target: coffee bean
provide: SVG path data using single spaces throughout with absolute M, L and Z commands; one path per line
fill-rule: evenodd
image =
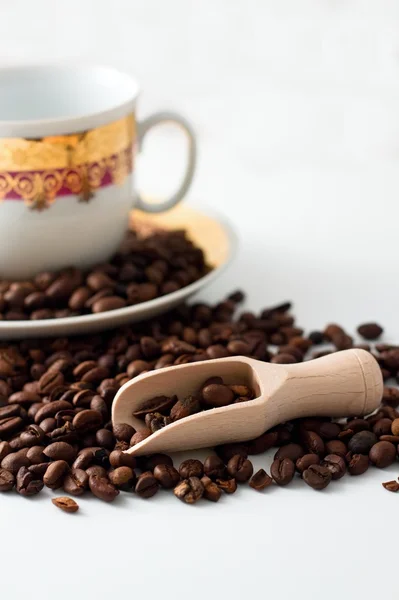
M 171 457 L 165 454 L 157 453 L 147 457 L 141 459 L 143 467 L 143 470 L 148 471 L 153 471 L 157 465 L 168 465 L 173 466 L 173 461 Z
M 348 470 L 351 475 L 360 475 L 367 471 L 369 467 L 369 457 L 365 455 L 361 454 L 353 454 L 350 458 L 348 464 Z
M 16 478 L 16 489 L 19 494 L 26 496 L 30 496 L 38 494 L 42 489 L 44 484 L 40 479 L 36 479 L 33 473 L 29 471 L 26 467 L 21 467 L 18 471 Z
M 203 497 L 208 500 L 214 502 L 218 502 L 222 494 L 221 490 L 220 489 L 217 484 L 211 481 L 206 483 L 206 485 L 205 486 L 204 479 L 206 479 L 202 477 L 201 482 L 204 488 Z
M 51 489 L 57 489 L 61 487 L 64 479 L 69 469 L 68 463 L 63 460 L 59 460 L 53 462 L 49 464 L 43 477 L 43 481 L 45 485 Z
M 201 408 L 199 398 L 194 395 L 185 398 L 181 398 L 175 403 L 170 412 L 170 416 L 173 421 L 179 420 L 186 417 L 199 412 Z
M 204 487 L 199 478 L 194 476 L 191 476 L 177 484 L 174 489 L 174 493 L 177 498 L 186 503 L 191 504 L 196 502 L 203 496 L 204 492 Z
M 352 433 L 357 433 L 361 431 L 370 430 L 370 424 L 364 419 L 353 419 L 347 421 L 346 428 L 351 430 L 354 432 Z
M 17 416 L 11 417 L 11 416 L 0 419 L 0 438 L 7 438 L 16 432 L 22 429 L 24 422 L 22 418 Z
M 117 468 L 123 466 L 127 466 L 134 469 L 136 465 L 136 460 L 134 456 L 130 454 L 123 452 L 119 450 L 115 450 L 110 453 L 109 459 L 110 463 L 113 468 Z
M 15 482 L 15 478 L 12 472 L 7 470 L 3 468 L 0 468 L 0 492 L 10 491 L 14 486 Z
M 226 472 L 226 468 L 224 463 L 219 457 L 215 455 L 211 455 L 205 459 L 203 467 L 204 467 L 204 473 L 209 477 L 214 480 L 218 478 L 224 479 L 223 478 Z
M 145 498 L 149 498 L 155 495 L 158 491 L 158 484 L 157 480 L 150 471 L 146 471 L 139 476 L 135 487 L 135 491 L 140 497 Z
M 158 396 L 148 400 L 142 404 L 141 408 L 133 413 L 133 417 L 140 418 L 145 417 L 146 414 L 151 413 L 157 412 L 165 414 L 173 407 L 177 400 L 177 396 Z
M 228 387 L 222 384 L 211 384 L 202 389 L 202 400 L 205 406 L 212 407 L 219 407 L 226 406 L 230 404 L 234 401 L 234 394 L 232 390 Z
M 42 376 L 39 380 L 39 390 L 41 394 L 49 394 L 58 387 L 63 385 L 64 381 L 64 377 L 63 373 L 55 371 L 48 371 L 42 375 Z
M 250 480 L 249 484 L 254 490 L 261 491 L 272 484 L 272 478 L 266 473 L 264 469 L 260 469 L 254 474 Z
M 392 420 L 388 418 L 382 418 L 377 421 L 373 427 L 373 431 L 378 437 L 382 435 L 389 435 L 391 432 L 391 428 Z
M 89 475 L 89 486 L 92 493 L 98 498 L 106 502 L 112 502 L 116 498 L 120 491 L 111 483 L 107 477 L 103 477 L 93 474 Z
M 291 443 L 281 447 L 274 455 L 274 460 L 278 459 L 289 458 L 295 463 L 298 459 L 302 457 L 305 453 L 304 449 L 299 444 Z
M 370 461 L 378 468 L 384 468 L 392 464 L 396 457 L 396 448 L 392 443 L 388 442 L 382 442 L 378 442 L 370 449 L 369 456 Z
M 386 404 L 395 408 L 399 406 L 399 389 L 397 388 L 389 387 L 385 386 L 383 389 L 383 395 L 382 400 L 383 404 Z
M 60 508 L 63 512 L 70 513 L 74 513 L 78 511 L 79 507 L 79 506 L 73 499 L 66 497 L 58 497 L 52 499 L 52 503 L 58 508 Z
M 102 428 L 97 430 L 95 436 L 96 442 L 98 445 L 103 447 L 109 450 L 112 450 L 115 444 L 115 440 L 114 436 L 112 432 L 106 429 Z
M 139 443 L 151 435 L 151 431 L 147 428 L 144 428 L 134 434 L 130 440 L 130 446 L 133 446 Z
M 136 476 L 134 471 L 129 467 L 125 466 L 121 466 L 109 472 L 108 476 L 112 484 L 118 488 L 124 491 L 132 491 L 135 485 L 136 481 Z
M 330 482 L 332 478 L 332 474 L 330 469 L 325 466 L 321 465 L 312 465 L 302 473 L 302 477 L 305 482 L 311 487 L 316 490 L 320 490 L 325 489 Z
M 367 431 L 360 431 L 351 438 L 348 443 L 348 450 L 355 454 L 368 454 L 373 445 L 377 443 L 378 439 L 374 432 Z
M 37 479 L 43 479 L 44 476 L 50 463 L 46 462 L 42 462 L 44 463 L 33 464 L 35 465 L 30 465 L 28 468 L 29 471 L 34 474 L 36 480 Z
M 44 451 L 45 447 L 43 446 L 33 446 L 27 450 L 26 456 L 29 460 L 31 465 L 32 464 L 39 464 L 45 462 L 46 462 L 47 458 L 44 454 Z
M 101 414 L 95 410 L 87 409 L 79 412 L 75 415 L 73 419 L 72 424 L 76 431 L 80 433 L 85 433 L 89 431 L 97 430 L 102 425 L 103 421 Z
M 235 479 L 233 478 L 229 478 L 231 479 L 217 479 L 216 482 L 219 488 L 224 492 L 228 494 L 232 494 L 236 492 L 237 488 L 237 483 Z
M 323 441 L 321 437 L 316 433 L 312 431 L 304 431 L 302 435 L 302 440 L 303 444 L 308 452 L 308 453 L 312 453 L 317 454 L 321 457 L 325 452 L 325 446 Z
M 331 474 L 332 480 L 337 480 L 341 478 L 345 475 L 346 471 L 346 464 L 343 458 L 337 455 L 328 455 L 320 462 L 321 466 L 328 468 Z
M 390 442 L 394 444 L 399 444 L 399 436 L 389 435 L 383 435 L 379 437 L 379 441 L 386 441 Z
M 6 456 L 12 452 L 12 449 L 9 443 L 5 441 L 1 442 L 0 443 L 0 464 L 3 459 Z
M 336 423 L 328 422 L 324 422 L 320 424 L 318 432 L 317 432 L 323 440 L 331 440 L 336 439 L 339 434 L 342 428 Z
M 161 486 L 166 489 L 171 489 L 175 487 L 180 480 L 180 476 L 178 471 L 172 466 L 167 464 L 159 464 L 154 467 L 153 473 L 154 477 Z
M 264 453 L 272 447 L 277 445 L 278 437 L 278 431 L 270 431 L 263 434 L 257 438 L 251 441 L 246 447 L 249 455 L 255 455 Z
M 320 457 L 316 454 L 306 454 L 296 460 L 296 470 L 301 474 L 312 465 L 316 465 L 320 464 Z
M 120 441 L 122 441 L 129 442 L 132 437 L 135 433 L 135 432 L 134 428 L 130 425 L 126 423 L 120 423 L 118 424 L 114 424 L 113 429 L 113 433 L 116 439 Z
M 247 459 L 239 455 L 235 455 L 228 461 L 227 468 L 228 474 L 239 482 L 244 482 L 248 481 L 251 477 L 253 473 L 253 466 L 251 462 Z
M 399 434 L 399 418 L 396 419 L 391 422 L 391 429 L 392 435 L 398 436 Z
M 91 476 L 95 476 L 101 478 L 107 478 L 108 476 L 107 470 L 103 467 L 99 465 L 92 465 L 86 469 L 86 472 L 89 477 Z
M 347 453 L 347 447 L 343 441 L 339 440 L 330 440 L 325 443 L 325 452 L 329 454 L 333 454 L 338 455 L 342 457 L 345 457 Z
M 66 493 L 76 496 L 82 495 L 89 485 L 89 475 L 82 469 L 77 468 L 71 470 L 65 477 L 63 481 L 63 488 Z
M 368 340 L 374 340 L 378 339 L 383 332 L 382 327 L 376 323 L 366 323 L 361 325 L 357 328 L 357 332 L 364 338 Z
M 382 483 L 383 487 L 389 491 L 394 492 L 398 492 L 399 490 L 399 483 L 396 481 L 390 481 Z
M 30 465 L 30 461 L 27 457 L 24 451 L 21 450 L 16 452 L 11 453 L 4 457 L 1 463 L 1 468 L 5 469 L 11 472 L 16 476 L 21 467 L 27 467 Z
M 189 459 L 182 462 L 179 468 L 179 473 L 182 479 L 188 479 L 191 477 L 199 478 L 200 479 L 203 475 L 203 466 L 202 462 L 196 459 Z
M 52 460 L 63 460 L 69 463 L 72 463 L 76 457 L 76 450 L 69 444 L 65 442 L 56 442 L 47 446 L 43 452 L 45 456 Z
M 294 476 L 295 472 L 295 466 L 292 460 L 288 458 L 274 460 L 271 466 L 271 475 L 274 480 L 278 485 L 282 486 L 286 485 L 291 482 Z

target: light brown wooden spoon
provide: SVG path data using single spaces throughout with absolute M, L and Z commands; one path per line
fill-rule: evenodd
M 130 454 L 139 455 L 187 450 L 252 439 L 278 424 L 298 417 L 313 416 L 349 417 L 371 413 L 381 403 L 383 384 L 379 365 L 371 354 L 361 349 L 352 349 L 335 353 L 322 358 L 297 364 L 281 365 L 261 362 L 247 357 L 231 357 L 170 367 L 141 375 L 124 385 L 116 395 L 112 409 L 112 423 L 128 423 L 138 431 L 146 427 L 144 422 L 132 416 L 149 398 L 160 395 L 184 397 L 197 392 L 206 379 L 213 376 L 221 376 L 226 384 L 246 383 L 254 389 L 257 397 L 253 400 L 200 412 L 170 424 L 128 450 Z

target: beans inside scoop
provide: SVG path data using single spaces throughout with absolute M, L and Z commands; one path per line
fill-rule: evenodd
M 176 395 L 170 396 L 156 396 L 144 402 L 140 409 L 134 412 L 133 416 L 145 421 L 147 428 L 140 431 L 137 435 L 137 440 L 132 441 L 137 443 L 166 426 L 181 419 L 205 410 L 223 407 L 252 400 L 255 396 L 254 389 L 243 383 L 226 384 L 221 377 L 215 376 L 206 380 L 195 394 L 180 398 Z

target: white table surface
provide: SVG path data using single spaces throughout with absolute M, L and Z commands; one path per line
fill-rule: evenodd
M 0 5 L 0 55 L 4 62 L 74 58 L 114 64 L 136 74 L 143 84 L 141 115 L 163 108 L 178 109 L 193 120 L 199 135 L 200 155 L 198 173 L 189 201 L 199 206 L 208 205 L 227 215 L 240 233 L 240 254 L 231 269 L 202 297 L 213 301 L 239 286 L 248 290 L 248 308 L 256 308 L 293 298 L 299 323 L 310 329 L 336 320 L 352 331 L 363 320 L 376 319 L 386 327 L 386 339 L 399 340 L 398 297 L 399 104 L 399 4 L 394 0 L 278 0 L 201 0 L 145 0 L 67 0 L 20 0 Z M 382 489 L 381 482 L 399 476 L 399 463 L 384 471 L 373 469 L 360 478 L 346 477 L 318 494 L 299 481 L 285 489 L 274 488 L 261 494 L 245 488 L 213 505 L 204 502 L 190 508 L 164 492 L 149 502 L 122 494 L 112 506 L 89 498 L 80 499 L 81 512 L 66 516 L 51 505 L 48 491 L 29 501 L 13 494 L 0 496 L 0 536 L 1 596 L 10 600 L 23 598 L 76 598 L 213 598 L 272 597 L 276 599 L 397 598 L 395 529 L 399 497 Z M 161 135 L 159 149 L 173 143 L 173 152 L 158 152 L 142 162 L 141 182 L 158 186 L 178 172 L 180 145 L 173 135 Z M 256 457 L 255 467 L 269 467 L 271 455 Z

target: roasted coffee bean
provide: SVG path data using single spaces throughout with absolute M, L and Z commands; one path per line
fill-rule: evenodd
M 78 511 L 79 507 L 79 506 L 73 499 L 66 497 L 58 497 L 52 499 L 52 503 L 58 508 L 60 508 L 63 512 L 70 513 L 74 513 Z
M 348 462 L 348 472 L 352 475 L 360 475 L 367 471 L 369 467 L 369 457 L 365 455 L 361 454 L 353 454 L 350 458 Z
M 103 477 L 93 474 L 89 475 L 89 486 L 92 493 L 98 498 L 106 502 L 112 502 L 116 498 L 120 491 L 109 481 L 108 477 Z
M 321 490 L 327 487 L 330 482 L 332 478 L 332 474 L 330 469 L 328 467 L 320 465 L 312 465 L 302 473 L 302 477 L 305 482 L 311 487 L 316 490 Z
M 146 471 L 139 476 L 135 487 L 135 491 L 140 497 L 145 498 L 149 498 L 153 496 L 157 493 L 159 488 L 157 480 L 150 471 Z
M 222 384 L 210 384 L 202 389 L 202 401 L 206 407 L 219 407 L 226 406 L 230 404 L 234 401 L 234 394 L 232 390 L 227 386 Z
M 31 464 L 39 464 L 45 462 L 46 462 L 47 458 L 44 454 L 44 451 L 45 447 L 43 446 L 33 446 L 28 449 L 26 456 L 29 460 Z
M 325 453 L 338 455 L 342 457 L 345 457 L 348 451 L 347 447 L 343 441 L 341 440 L 330 440 L 325 443 Z
M 71 410 L 73 407 L 71 403 L 63 400 L 57 400 L 59 401 L 50 402 L 43 404 L 42 408 L 38 410 L 34 417 L 35 424 L 39 424 L 43 430 L 42 423 L 43 421 L 49 418 L 53 418 L 58 412 L 66 410 Z
M 57 460 L 48 465 L 48 467 L 43 477 L 43 481 L 46 486 L 52 489 L 57 489 L 61 487 L 63 483 L 65 477 L 69 469 L 68 463 L 63 460 Z
M 301 436 L 301 440 L 308 453 L 312 453 L 317 454 L 321 457 L 325 452 L 325 446 L 323 441 L 321 437 L 316 432 L 312 431 L 304 431 Z
M 173 461 L 171 457 L 165 454 L 157 453 L 150 456 L 142 458 L 140 461 L 143 466 L 143 470 L 148 471 L 153 471 L 157 465 L 168 465 L 173 466 Z
M 399 418 L 396 419 L 391 422 L 391 429 L 392 435 L 398 436 L 399 434 Z
M 346 429 L 349 429 L 353 431 L 353 433 L 357 433 L 361 431 L 368 430 L 370 430 L 370 425 L 367 420 L 358 418 L 360 419 L 356 419 L 348 420 L 346 424 Z
M 249 484 L 254 490 L 261 491 L 272 484 L 272 478 L 266 473 L 264 469 L 260 469 L 254 474 L 250 480 Z
M 392 464 L 396 457 L 396 448 L 392 443 L 388 442 L 379 441 L 370 449 L 369 456 L 370 461 L 378 468 L 384 468 Z
M 75 415 L 73 419 L 72 424 L 76 431 L 80 434 L 95 430 L 102 426 L 103 420 L 101 414 L 95 410 L 87 409 L 79 412 Z
M 125 423 L 120 423 L 118 424 L 114 424 L 113 429 L 113 433 L 115 437 L 118 441 L 122 441 L 129 442 L 132 437 L 135 433 L 135 432 L 134 428 L 130 425 Z
M 223 461 L 219 457 L 215 455 L 211 455 L 206 458 L 203 465 L 203 469 L 205 474 L 206 475 L 213 480 L 215 480 L 218 478 L 223 479 L 225 475 L 226 471 L 226 467 Z
M 24 424 L 23 418 L 16 416 L 4 418 L 0 419 L 0 438 L 8 438 L 14 433 L 21 430 Z
M 218 456 L 223 460 L 225 465 L 233 456 L 238 455 L 242 456 L 246 458 L 248 457 L 248 446 L 244 443 L 232 443 L 218 446 L 214 449 Z
M 39 380 L 39 390 L 41 394 L 48 394 L 58 387 L 63 385 L 64 381 L 64 376 L 61 372 L 57 371 L 48 371 L 42 375 L 42 376 Z
M 298 459 L 302 457 L 305 453 L 304 449 L 298 444 L 294 443 L 290 443 L 282 447 L 281 446 L 274 456 L 274 460 L 278 459 L 289 458 L 295 463 Z
M 97 477 L 105 478 L 108 477 L 107 470 L 103 467 L 99 465 L 92 465 L 86 469 L 86 472 L 89 477 L 93 475 Z
M 5 441 L 1 442 L 0 443 L 0 464 L 3 459 L 6 456 L 12 452 L 12 449 L 9 443 Z
M 12 472 L 5 469 L 4 468 L 0 468 L 0 492 L 10 491 L 14 486 L 15 482 L 15 477 Z
M 399 406 L 399 390 L 398 388 L 388 387 L 384 387 L 382 400 L 383 404 L 386 404 L 395 408 Z
M 11 472 L 15 475 L 17 474 L 21 467 L 27 467 L 31 464 L 29 459 L 27 458 L 26 453 L 22 450 L 18 450 L 20 451 L 10 453 L 4 457 L 1 463 L 1 467 Z
M 274 480 L 278 485 L 282 486 L 286 485 L 291 482 L 294 476 L 295 472 L 295 466 L 292 460 L 288 458 L 274 460 L 271 466 L 271 475 Z
M 120 450 L 115 450 L 111 452 L 109 458 L 109 462 L 113 468 L 117 468 L 123 466 L 127 466 L 134 469 L 136 465 L 136 459 L 133 455 L 123 452 Z
M 188 416 L 195 414 L 201 410 L 200 401 L 198 397 L 194 395 L 192 395 L 185 398 L 180 399 L 175 403 L 170 412 L 170 416 L 173 421 L 179 420 Z
M 382 418 L 377 421 L 373 427 L 373 431 L 378 437 L 382 435 L 389 435 L 391 432 L 391 428 L 392 420 L 388 418 Z
M 56 442 L 47 446 L 43 452 L 46 457 L 52 460 L 63 460 L 69 463 L 72 463 L 76 457 L 76 451 L 73 446 L 65 442 Z
M 221 490 L 216 483 L 212 482 L 211 480 L 208 482 L 204 483 L 205 477 L 201 478 L 201 482 L 204 488 L 203 497 L 208 500 L 214 502 L 218 502 L 222 494 Z
M 97 430 L 95 436 L 96 442 L 98 445 L 103 447 L 109 450 L 112 450 L 115 444 L 115 440 L 114 436 L 112 432 L 106 429 L 102 428 Z
M 399 436 L 389 435 L 383 435 L 379 437 L 379 441 L 386 441 L 390 442 L 394 444 L 399 444 Z
M 251 477 L 253 473 L 253 466 L 251 462 L 247 459 L 239 455 L 234 455 L 229 461 L 227 465 L 227 469 L 228 473 L 231 477 L 235 478 L 237 482 L 244 482 L 248 481 Z
M 338 437 L 341 430 L 340 424 L 329 422 L 322 422 L 317 432 L 323 440 L 332 440 Z
M 139 418 L 143 418 L 146 414 L 158 412 L 166 415 L 177 401 L 177 396 L 158 396 L 144 402 L 140 409 L 134 412 L 132 416 Z
M 80 469 L 73 469 L 65 476 L 63 483 L 63 488 L 66 493 L 76 496 L 82 495 L 89 485 L 89 476 L 84 470 Z
M 191 476 L 177 484 L 174 489 L 174 493 L 177 498 L 186 503 L 191 504 L 196 502 L 203 496 L 204 492 L 204 487 L 199 478 L 194 476 Z
M 247 452 L 250 455 L 255 455 L 264 453 L 272 447 L 277 445 L 278 437 L 278 431 L 270 431 L 263 434 L 257 438 L 253 440 L 246 446 Z
M 130 446 L 133 446 L 139 443 L 151 435 L 151 431 L 147 428 L 143 428 L 132 436 L 130 440 Z
M 368 431 L 360 431 L 351 438 L 348 443 L 348 450 L 355 454 L 368 454 L 373 445 L 377 443 L 378 439 L 375 433 Z
M 195 477 L 200 479 L 204 474 L 203 470 L 203 466 L 202 462 L 196 459 L 189 459 L 182 462 L 179 468 L 179 473 L 182 479 L 188 479 L 191 477 Z
M 108 476 L 112 484 L 116 486 L 119 489 L 125 491 L 132 491 L 135 485 L 136 481 L 136 476 L 134 471 L 129 467 L 125 466 L 121 466 L 109 472 Z
M 383 487 L 389 491 L 394 492 L 398 492 L 399 490 L 399 483 L 396 481 L 390 481 L 382 483 Z
M 94 450 L 91 448 L 86 448 L 81 450 L 72 465 L 72 468 L 77 469 L 75 468 L 86 469 L 94 462 Z
M 312 465 L 316 465 L 320 464 L 320 457 L 316 454 L 306 454 L 296 460 L 296 470 L 301 474 L 308 468 Z
M 320 462 L 321 466 L 326 467 L 330 470 L 331 474 L 333 480 L 337 480 L 344 476 L 346 472 L 346 465 L 345 460 L 341 457 L 337 455 L 328 455 Z
M 375 340 L 379 338 L 383 332 L 382 327 L 376 323 L 366 323 L 361 325 L 357 328 L 357 332 L 364 338 L 368 340 Z
M 153 474 L 158 483 L 165 489 L 171 489 L 175 487 L 180 480 L 180 476 L 178 471 L 172 466 L 167 464 L 159 464 L 154 467 Z
M 224 492 L 228 494 L 232 494 L 236 492 L 237 488 L 237 483 L 235 479 L 233 478 L 229 478 L 231 479 L 217 479 L 216 482 L 219 488 Z
M 48 467 L 50 463 L 46 462 L 45 462 L 43 463 L 42 463 L 31 465 L 28 468 L 29 471 L 34 474 L 36 480 L 37 479 L 43 479 L 43 478 Z
M 35 475 L 31 472 L 25 467 L 21 467 L 18 471 L 16 478 L 16 489 L 19 494 L 26 496 L 30 496 L 38 494 L 42 490 L 44 483 L 39 479 L 35 479 Z

